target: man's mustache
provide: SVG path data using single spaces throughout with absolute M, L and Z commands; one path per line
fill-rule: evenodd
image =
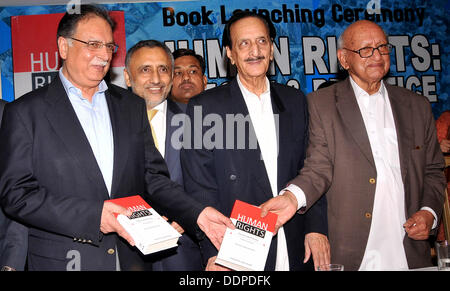
M 264 60 L 266 58 L 263 56 L 257 56 L 255 57 L 251 57 L 244 60 L 245 62 L 249 62 L 254 61 Z
M 106 66 L 108 63 L 108 61 L 103 60 L 99 59 L 95 59 L 91 61 L 90 65 L 97 66 Z
M 181 86 L 188 84 L 186 85 L 190 85 L 194 86 L 195 85 L 191 82 L 187 80 L 186 80 L 182 81 L 182 82 L 179 86 L 179 87 L 183 87 Z

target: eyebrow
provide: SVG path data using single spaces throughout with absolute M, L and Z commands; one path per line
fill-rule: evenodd
M 144 64 L 139 66 L 138 65 L 138 69 L 148 68 L 155 67 L 155 65 L 151 64 Z M 165 64 L 158 64 L 157 63 L 156 68 L 161 68 L 161 67 L 165 68 L 169 68 L 169 66 Z
M 201 67 L 195 64 L 192 64 L 186 67 L 191 68 L 198 68 L 198 69 Z M 174 69 L 180 69 L 183 67 L 181 66 L 177 65 L 179 66 L 175 66 Z

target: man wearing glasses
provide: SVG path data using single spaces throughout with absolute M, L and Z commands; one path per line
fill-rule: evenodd
M 58 76 L 47 86 L 34 91 L 9 104 L 4 111 L 3 122 L 0 132 L 0 203 L 7 214 L 29 227 L 28 242 L 28 270 L 145 270 L 148 266 L 129 235 L 117 221 L 113 213 L 131 215 L 130 211 L 106 200 L 134 195 L 140 195 L 154 207 L 179 223 L 186 231 L 199 238 L 203 237 L 200 228 L 218 248 L 227 225 L 233 229 L 232 222 L 213 208 L 201 205 L 185 194 L 180 186 L 170 180 L 166 165 L 154 144 L 150 129 L 144 100 L 124 89 L 106 83 L 103 79 L 108 71 L 113 54 L 117 49 L 113 39 L 114 24 L 105 9 L 90 5 L 82 5 L 78 14 L 65 14 L 58 26 L 57 42 L 60 55 L 64 62 Z
M 383 30 L 375 23 L 364 20 L 353 23 L 345 30 L 338 41 L 338 58 L 341 65 L 350 74 L 346 80 L 310 94 L 308 98 L 310 117 L 310 142 L 304 167 L 298 176 L 290 182 L 284 193 L 263 205 L 263 211 L 274 211 L 280 214 L 278 224 L 282 224 L 296 212 L 304 213 L 325 193 L 328 203 L 329 238 L 331 247 L 331 262 L 344 264 L 345 270 L 402 270 L 432 266 L 430 246 L 427 240 L 430 233 L 435 228 L 442 211 L 445 180 L 442 171 L 444 161 L 440 151 L 430 105 L 427 99 L 408 90 L 386 84 L 382 79 L 389 72 L 391 47 Z

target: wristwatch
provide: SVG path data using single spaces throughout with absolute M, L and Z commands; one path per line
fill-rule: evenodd
M 1 269 L 1 271 L 16 271 L 16 269 L 8 266 L 3 266 Z

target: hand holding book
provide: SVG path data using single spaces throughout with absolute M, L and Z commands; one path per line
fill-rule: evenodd
M 197 223 L 202 231 L 203 231 L 217 249 L 219 249 L 222 243 L 223 238 L 227 228 L 235 229 L 235 227 L 231 220 L 215 209 L 211 207 L 206 207 L 200 214 L 197 220 Z
M 264 217 L 270 212 L 274 213 L 278 215 L 278 217 L 275 228 L 275 233 L 277 233 L 279 228 L 282 226 L 293 217 L 297 210 L 297 200 L 294 195 L 289 191 L 285 191 L 283 195 L 279 195 L 273 198 L 260 205 L 261 209 L 261 217 Z
M 121 206 L 108 201 L 104 201 L 103 208 L 101 218 L 100 231 L 105 234 L 111 233 L 112 232 L 116 232 L 120 236 L 124 238 L 130 245 L 134 246 L 135 243 L 130 235 L 121 225 L 117 220 L 114 213 L 122 214 L 129 217 L 132 213 L 131 211 Z

